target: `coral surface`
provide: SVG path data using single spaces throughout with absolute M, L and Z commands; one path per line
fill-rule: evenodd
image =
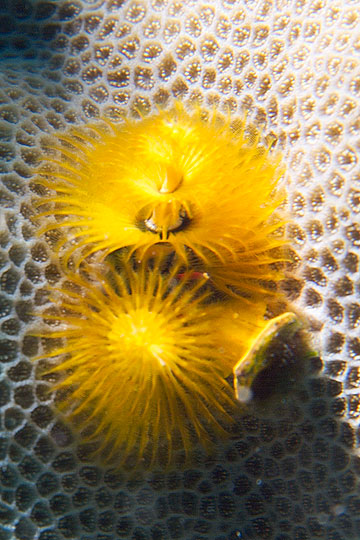
M 331 2 L 321 1 L 151 0 L 57 1 L 8 0 L 0 4 L 0 108 L 1 206 L 0 385 L 1 427 L 0 448 L 1 538 L 56 540 L 66 538 L 87 540 L 134 539 L 232 540 L 237 538 L 287 540 L 337 539 L 357 540 L 360 536 L 359 506 L 360 322 L 359 283 L 359 98 L 360 94 L 359 43 L 359 4 L 355 1 Z M 115 123 L 172 105 L 176 100 L 199 103 L 201 107 L 249 119 L 267 140 L 275 140 L 286 167 L 287 208 L 292 218 L 287 233 L 302 260 L 282 287 L 292 302 L 310 321 L 313 339 L 322 359 L 302 358 L 292 341 L 273 354 L 281 357 L 270 384 L 274 391 L 270 398 L 260 397 L 244 414 L 236 415 L 231 438 L 217 445 L 210 457 L 199 446 L 190 467 L 169 471 L 158 468 L 114 471 L 91 458 L 91 452 L 54 413 L 48 391 L 52 380 L 44 380 L 30 358 L 41 353 L 38 340 L 28 335 L 35 309 L 49 306 L 47 285 L 63 287 L 63 271 L 52 255 L 60 234 L 50 230 L 43 239 L 36 236 L 34 200 L 44 194 L 33 173 L 43 153 L 43 143 L 56 133 L 104 117 Z

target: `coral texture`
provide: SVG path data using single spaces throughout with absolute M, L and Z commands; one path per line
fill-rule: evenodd
M 112 539 L 125 538 L 203 540 L 231 540 L 235 538 L 293 540 L 320 538 L 356 540 L 360 537 L 359 509 L 359 360 L 360 356 L 359 249 L 360 242 L 358 149 L 359 127 L 359 2 L 294 1 L 178 0 L 33 1 L 17 0 L 0 3 L 1 83 L 0 87 L 1 225 L 0 361 L 1 365 L 0 397 L 2 428 L 0 442 L 1 536 L 6 539 Z M 282 350 L 281 379 L 287 382 L 275 400 L 255 406 L 237 418 L 232 438 L 217 446 L 210 459 L 199 447 L 191 467 L 167 472 L 161 469 L 115 472 L 95 461 L 54 413 L 48 391 L 52 384 L 41 378 L 30 358 L 40 353 L 38 340 L 27 336 L 34 308 L 48 305 L 47 284 L 63 287 L 63 270 L 50 255 L 60 238 L 56 231 L 48 231 L 45 241 L 36 236 L 33 201 L 43 193 L 34 181 L 33 170 L 39 162 L 44 141 L 58 132 L 104 117 L 113 121 L 156 111 L 159 105 L 172 107 L 174 100 L 198 102 L 203 107 L 246 118 L 266 137 L 273 139 L 284 157 L 288 197 L 287 206 L 293 220 L 287 231 L 301 258 L 295 274 L 284 283 L 284 291 L 311 321 L 314 340 L 323 360 L 302 360 L 303 374 L 291 385 L 298 356 L 291 342 Z

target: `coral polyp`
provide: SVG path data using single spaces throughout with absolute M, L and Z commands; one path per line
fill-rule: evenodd
M 43 314 L 43 318 L 56 326 L 40 333 L 51 342 L 55 338 L 63 338 L 63 344 L 52 347 L 44 357 L 58 359 L 46 372 L 51 373 L 61 372 L 61 379 L 52 389 L 66 391 L 60 401 L 60 409 L 82 429 L 95 425 L 90 439 L 101 439 L 99 451 L 109 459 L 116 457 L 118 463 L 131 454 L 139 459 L 147 453 L 155 461 L 160 446 L 164 445 L 167 460 L 171 462 L 173 441 L 179 440 L 186 455 L 195 441 L 209 442 L 213 435 L 226 433 L 236 406 L 230 382 L 226 379 L 245 350 L 252 335 L 260 330 L 262 323 L 262 309 L 247 310 L 246 320 L 251 322 L 242 324 L 244 307 L 241 301 L 216 302 L 206 276 L 195 279 L 177 263 L 166 266 L 164 259 L 157 257 L 154 263 L 135 265 L 123 260 L 121 273 L 109 271 L 107 276 L 89 269 L 88 275 L 69 274 L 67 285 L 53 293 L 53 304 L 59 309 L 57 314 Z M 237 333 L 234 343 L 224 343 L 223 329 L 235 324 Z
M 239 123 L 236 129 L 228 120 L 222 120 L 214 113 L 205 117 L 199 110 L 188 114 L 179 104 L 174 108 L 140 120 L 127 120 L 121 125 L 106 123 L 71 129 L 49 143 L 47 153 L 38 171 L 37 182 L 48 188 L 48 193 L 40 198 L 38 205 L 48 204 L 48 208 L 42 208 L 40 214 L 51 220 L 42 226 L 42 232 L 64 230 L 64 239 L 57 245 L 66 263 L 73 254 L 78 264 L 89 255 L 99 252 L 102 258 L 119 249 L 129 247 L 140 256 L 156 244 L 169 244 L 184 261 L 202 271 L 206 271 L 219 287 L 227 292 L 247 295 L 262 291 L 259 282 L 278 279 L 272 263 L 285 259 L 280 249 L 284 242 L 282 234 L 278 234 L 282 224 L 277 211 L 284 197 L 277 185 L 282 173 L 278 158 L 271 156 L 269 150 L 261 146 L 257 137 L 246 137 L 244 124 Z M 222 268 L 228 268 L 224 281 Z

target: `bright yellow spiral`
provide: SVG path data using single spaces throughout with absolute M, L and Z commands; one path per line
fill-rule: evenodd
M 140 458 L 147 453 L 155 460 L 160 445 L 164 445 L 168 460 L 172 460 L 172 448 L 174 437 L 180 439 L 187 455 L 195 439 L 207 444 L 213 434 L 225 432 L 236 406 L 230 381 L 225 380 L 263 323 L 263 307 L 247 308 L 241 300 L 217 301 L 206 277 L 194 279 L 191 273 L 183 273 L 183 266 L 179 263 L 164 266 L 164 259 L 157 257 L 154 264 L 140 264 L 134 268 L 130 262 L 123 261 L 123 270 L 121 274 L 110 272 L 106 279 L 99 273 L 90 270 L 87 278 L 74 274 L 69 277 L 70 286 L 65 287 L 54 294 L 53 302 L 59 309 L 59 315 L 43 315 L 44 319 L 52 321 L 62 326 L 42 333 L 43 337 L 65 339 L 63 346 L 56 346 L 46 357 L 61 357 L 49 372 L 61 372 L 63 376 L 55 388 L 68 390 L 60 407 L 84 429 L 95 420 L 97 427 L 93 434 L 94 439 L 101 437 L 101 449 L 109 459 L 115 455 L 120 461 L 131 453 Z
M 222 121 L 214 114 L 206 120 L 200 110 L 188 114 L 179 103 L 173 110 L 161 112 L 140 121 L 128 120 L 123 125 L 91 125 L 85 128 L 72 128 L 68 133 L 62 134 L 48 146 L 48 153 L 39 169 L 37 182 L 53 191 L 37 200 L 38 206 L 51 203 L 40 215 L 57 217 L 42 227 L 42 232 L 62 229 L 65 233 L 64 240 L 58 244 L 66 263 L 73 254 L 78 263 L 92 253 L 101 252 L 104 257 L 121 248 L 129 247 L 140 256 L 157 244 L 169 245 L 188 265 L 197 270 L 207 272 L 217 287 L 227 293 L 253 297 L 262 295 L 266 283 L 279 278 L 275 263 L 284 260 L 284 238 L 280 231 L 283 224 L 276 212 L 284 196 L 276 186 L 282 173 L 278 158 L 271 157 L 267 149 L 260 146 L 257 137 L 247 138 L 242 124 L 235 128 L 226 120 Z

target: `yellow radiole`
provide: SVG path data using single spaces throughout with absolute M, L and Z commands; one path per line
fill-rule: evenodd
M 268 301 L 277 292 L 273 285 L 283 277 L 283 267 L 289 257 L 284 229 L 285 219 L 280 209 L 285 196 L 280 180 L 283 173 L 279 157 L 260 144 L 260 136 L 248 135 L 243 122 L 235 122 L 198 110 L 189 113 L 179 103 L 173 108 L 139 120 L 126 120 L 121 126 L 107 122 L 74 128 L 46 142 L 46 157 L 37 169 L 37 181 L 47 192 L 35 201 L 39 208 L 40 234 L 56 231 L 63 234 L 55 249 L 70 287 L 63 286 L 53 292 L 53 301 L 60 315 L 42 315 L 45 320 L 54 322 L 59 327 L 37 333 L 43 337 L 64 339 L 64 346 L 55 346 L 42 357 L 57 359 L 47 372 L 63 374 L 61 380 L 53 389 L 65 391 L 66 398 L 59 400 L 61 410 L 87 432 L 96 426 L 88 437 L 101 439 L 99 450 L 110 460 L 119 453 L 125 458 L 132 453 L 140 460 L 146 453 L 154 463 L 159 447 L 165 444 L 168 461 L 172 460 L 174 436 L 179 438 L 187 455 L 195 439 L 208 445 L 214 433 L 226 433 L 239 403 L 246 403 L 246 390 L 266 363 L 266 349 L 273 336 L 296 321 L 295 314 L 286 313 L 268 321 L 265 317 Z M 235 393 L 230 386 L 233 377 Z
M 287 257 L 284 247 L 284 219 L 279 209 L 285 195 L 278 185 L 283 172 L 279 156 L 272 156 L 267 148 L 259 144 L 259 137 L 247 137 L 243 123 L 231 124 L 230 120 L 222 119 L 214 113 L 206 116 L 199 109 L 189 114 L 179 103 L 175 108 L 155 114 L 139 121 L 129 120 L 120 125 L 105 123 L 72 129 L 47 143 L 47 154 L 38 170 L 37 182 L 47 188 L 48 192 L 35 202 L 41 208 L 46 205 L 37 218 L 44 221 L 40 232 L 63 231 L 64 235 L 56 247 L 65 267 L 72 256 L 78 266 L 88 255 L 97 254 L 102 258 L 124 247 L 139 257 L 158 244 L 166 244 L 188 265 L 198 271 L 208 273 L 216 288 L 226 293 L 252 297 L 263 297 L 265 284 L 280 278 L 276 263 L 282 263 Z

